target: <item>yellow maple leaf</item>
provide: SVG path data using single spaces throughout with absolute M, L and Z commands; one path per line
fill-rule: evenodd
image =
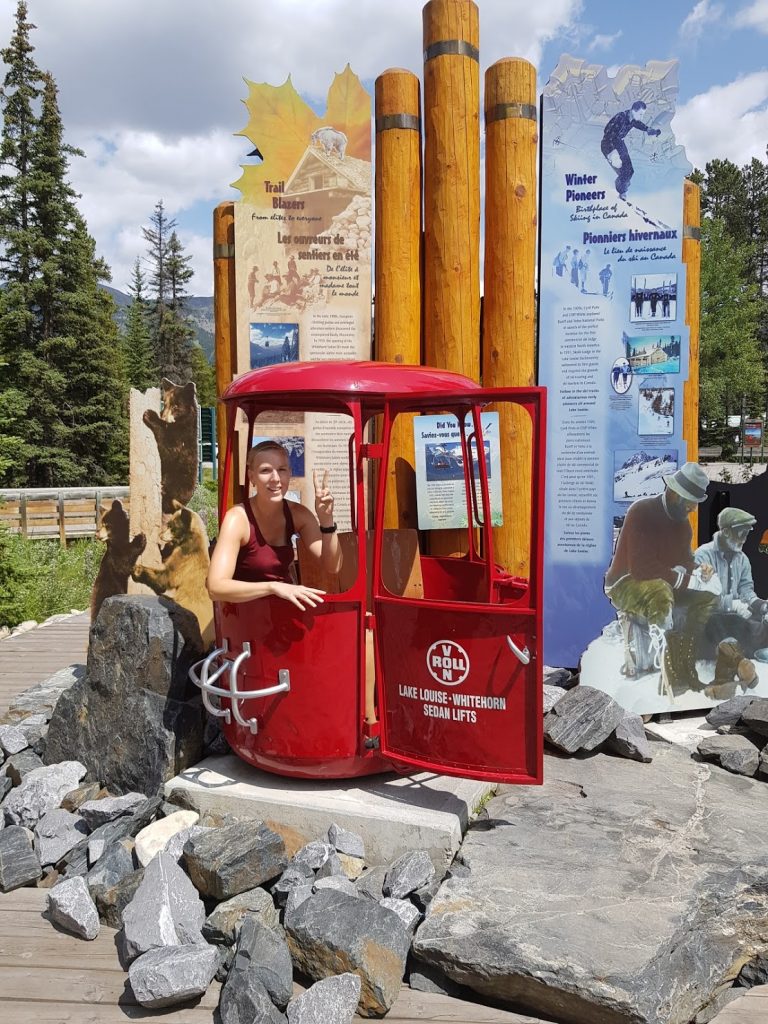
M 295 89 L 289 75 L 285 82 L 277 87 L 264 83 L 257 84 L 246 80 L 250 94 L 245 102 L 250 117 L 244 129 L 237 134 L 247 137 L 259 150 L 263 158 L 262 164 L 245 166 L 240 179 L 232 184 L 243 192 L 243 200 L 259 206 L 271 204 L 271 196 L 265 191 L 264 182 L 275 182 L 288 179 L 310 142 L 311 133 L 323 123 Z
M 371 160 L 371 98 L 347 63 L 343 72 L 335 75 L 328 92 L 325 122 L 347 134 L 346 154 L 364 160 Z

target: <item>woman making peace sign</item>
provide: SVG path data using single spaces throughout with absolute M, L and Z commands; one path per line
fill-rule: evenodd
M 328 486 L 328 470 L 323 471 L 322 477 L 313 470 L 316 517 L 307 507 L 285 498 L 291 475 L 288 453 L 278 442 L 266 440 L 250 449 L 246 462 L 248 479 L 256 494 L 226 512 L 212 558 L 206 583 L 209 595 L 214 600 L 238 603 L 269 596 L 277 596 L 292 603 L 302 610 L 322 604 L 324 591 L 296 584 L 292 579 L 293 557 L 292 535 L 298 533 L 310 553 L 319 561 L 325 571 L 335 573 L 341 568 L 341 553 L 333 517 L 334 500 Z

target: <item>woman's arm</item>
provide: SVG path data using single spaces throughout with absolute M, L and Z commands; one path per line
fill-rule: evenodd
M 246 513 L 242 506 L 236 506 L 228 511 L 221 526 L 219 536 L 215 547 L 206 581 L 207 590 L 212 600 L 241 603 L 270 596 L 276 596 L 289 601 L 302 610 L 322 603 L 323 591 L 312 588 L 275 581 L 250 582 L 233 580 L 239 549 L 247 543 L 250 531 Z

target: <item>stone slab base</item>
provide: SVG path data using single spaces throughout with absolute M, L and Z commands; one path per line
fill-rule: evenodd
M 716 730 L 706 722 L 705 715 L 700 712 L 690 712 L 674 715 L 669 722 L 651 721 L 645 724 L 646 731 L 652 736 L 683 747 L 694 753 L 698 748 L 698 744 L 704 739 L 716 735 Z
M 291 852 L 313 839 L 325 838 L 331 822 L 360 834 L 365 842 L 367 864 L 387 864 L 408 850 L 426 850 L 440 872 L 450 863 L 476 810 L 496 787 L 490 783 L 423 773 L 409 776 L 383 775 L 351 780 L 319 782 L 284 778 L 259 771 L 233 755 L 210 757 L 170 780 L 165 787 L 166 798 L 190 808 L 202 814 L 233 816 L 266 821 L 278 827 Z

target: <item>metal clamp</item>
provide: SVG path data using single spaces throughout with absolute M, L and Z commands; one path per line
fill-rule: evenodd
M 527 645 L 522 650 L 517 646 L 509 635 L 507 635 L 506 640 L 510 649 L 523 665 L 529 665 L 531 658 Z
M 224 717 L 226 725 L 231 723 L 231 712 L 227 709 L 223 709 L 211 701 L 210 693 L 222 695 L 226 692 L 212 685 L 228 668 L 229 663 L 226 659 L 218 666 L 213 675 L 209 675 L 211 667 L 215 660 L 228 652 L 228 641 L 224 638 L 222 647 L 214 649 L 206 658 L 192 665 L 189 670 L 189 677 L 193 683 L 201 689 L 203 704 L 210 714 L 216 717 Z
M 214 650 L 207 658 L 191 667 L 189 673 L 190 680 L 201 689 L 205 707 L 215 716 L 225 718 L 226 723 L 230 724 L 232 715 L 239 725 L 246 727 L 254 734 L 258 731 L 258 723 L 256 718 L 246 719 L 240 709 L 240 703 L 245 700 L 259 699 L 290 691 L 290 672 L 286 669 L 278 670 L 278 683 L 274 686 L 251 690 L 239 690 L 237 686 L 237 674 L 241 664 L 251 656 L 251 647 L 249 642 L 243 642 L 241 653 L 232 661 L 224 658 L 213 674 L 209 674 L 211 667 L 215 660 L 228 652 L 228 645 L 225 639 L 222 647 Z M 210 695 L 231 700 L 231 710 L 218 707 L 210 701 Z M 215 685 L 216 681 L 229 669 L 229 687 Z

